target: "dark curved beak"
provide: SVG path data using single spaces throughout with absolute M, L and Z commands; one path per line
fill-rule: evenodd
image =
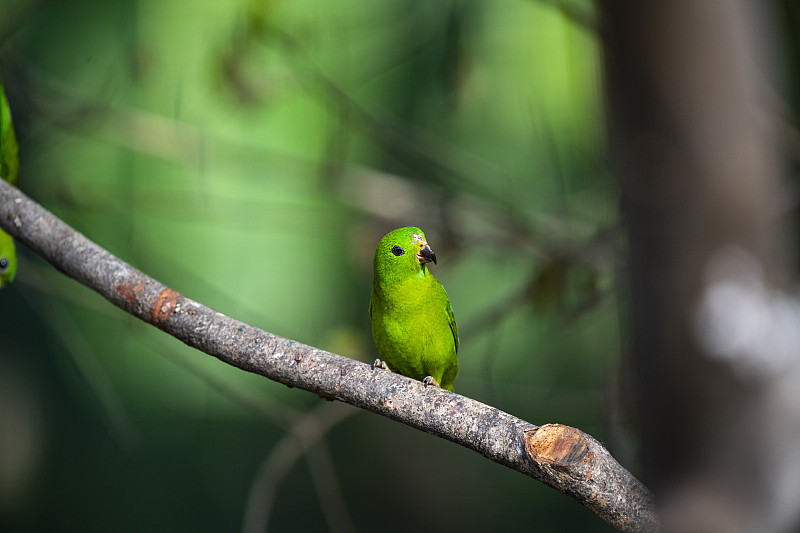
M 436 265 L 436 256 L 432 249 L 431 249 L 429 245 L 425 244 L 423 248 L 417 253 L 417 258 L 420 264 L 428 263 L 432 261 Z

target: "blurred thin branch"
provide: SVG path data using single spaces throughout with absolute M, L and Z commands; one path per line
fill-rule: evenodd
M 307 74 L 297 73 L 301 78 L 305 77 L 334 103 L 332 107 L 350 119 L 354 116 L 376 132 L 387 131 L 406 140 L 392 145 L 423 154 L 435 165 L 448 169 L 447 176 L 462 176 L 454 189 L 445 189 L 451 183 L 423 184 L 371 168 L 331 161 L 324 163 L 326 167 L 339 167 L 345 171 L 338 189 L 333 191 L 343 206 L 375 216 L 392 220 L 407 217 L 407 210 L 422 204 L 424 198 L 446 190 L 448 198 L 439 205 L 468 202 L 470 212 L 482 215 L 487 223 L 498 228 L 500 237 L 479 235 L 460 224 L 453 227 L 445 213 L 439 218 L 446 235 L 445 243 L 459 249 L 463 242 L 479 240 L 498 245 L 526 250 L 549 265 L 561 260 L 568 269 L 581 265 L 596 271 L 598 250 L 612 250 L 612 257 L 601 265 L 601 271 L 614 270 L 621 248 L 617 246 L 608 247 L 619 236 L 618 225 L 602 229 L 585 239 L 579 214 L 570 213 L 569 219 L 562 213 L 521 213 L 505 200 L 498 199 L 483 189 L 465 186 L 471 172 L 476 177 L 490 175 L 503 180 L 503 174 L 488 163 L 473 161 L 460 152 L 445 156 L 449 150 L 440 139 L 420 141 L 416 134 L 386 125 L 385 119 L 370 113 L 318 69 L 300 46 L 289 35 L 278 33 L 294 51 Z M 238 158 L 271 159 L 291 168 L 306 171 L 319 167 L 320 162 L 298 156 L 266 151 L 262 143 L 255 141 L 250 144 L 222 136 L 212 129 L 203 129 L 189 123 L 132 108 L 75 91 L 71 86 L 28 65 L 20 65 L 16 69 L 18 76 L 31 81 L 30 90 L 25 96 L 31 112 L 47 118 L 47 124 L 70 131 L 90 131 L 104 140 L 133 151 L 190 167 L 196 164 L 205 146 L 214 146 L 216 152 L 235 152 Z M 179 200 L 168 190 L 156 194 L 144 192 L 140 204 L 152 209 L 161 217 L 181 217 L 180 213 L 160 206 L 173 206 L 176 202 L 196 206 L 207 200 L 202 191 L 183 191 Z M 108 198 L 114 195 L 101 184 L 93 183 L 77 196 L 68 189 L 61 189 L 63 181 L 49 185 L 48 194 L 66 194 L 71 204 L 94 210 L 108 209 Z M 216 206 L 235 201 L 237 210 L 250 207 L 262 211 L 264 204 L 248 198 L 229 199 L 216 194 L 213 199 Z M 399 208 L 387 206 L 385 198 L 389 193 Z M 189 194 L 199 195 L 192 202 L 185 202 Z M 534 284 L 539 273 L 534 272 L 529 283 Z M 449 160 L 458 163 L 458 168 L 450 167 Z M 526 290 L 529 296 L 539 297 L 537 293 Z M 589 309 L 591 305 L 578 307 Z
M 243 532 L 248 533 L 260 533 L 268 530 L 269 518 L 279 493 L 279 486 L 296 462 L 305 454 L 308 459 L 310 468 L 330 531 L 350 531 L 354 529 L 341 492 L 330 457 L 324 445 L 320 442 L 331 428 L 358 412 L 339 403 L 330 403 L 326 402 L 293 421 L 288 429 L 288 434 L 275 445 L 258 469 L 249 494 L 245 514 Z
M 490 175 L 502 179 L 507 174 L 504 170 L 473 153 L 464 151 L 443 139 L 415 129 L 411 125 L 385 115 L 380 115 L 364 107 L 338 83 L 325 73 L 316 63 L 301 41 L 282 29 L 264 24 L 250 27 L 244 38 L 245 42 L 260 42 L 268 47 L 278 42 L 292 58 L 290 68 L 299 82 L 305 83 L 311 94 L 317 94 L 345 119 L 360 127 L 386 151 L 418 170 L 415 174 L 424 174 L 441 186 L 453 186 L 476 194 L 482 197 L 496 197 L 496 192 L 482 185 L 484 176 Z M 235 52 L 244 55 L 248 52 L 246 46 L 238 45 Z M 231 62 L 230 57 L 222 63 Z M 241 43 L 241 38 L 235 41 Z
M 420 382 L 268 333 L 226 316 L 185 297 L 133 268 L 87 239 L 10 185 L 0 181 L 0 226 L 64 273 L 97 292 L 115 305 L 191 346 L 239 368 L 329 399 L 341 401 L 382 415 L 471 449 L 491 460 L 532 477 L 572 497 L 615 527 L 625 531 L 649 531 L 656 522 L 651 493 L 616 461 L 598 441 L 576 429 L 554 424 L 536 426 L 480 402 L 436 388 L 426 388 Z
M 140 433 L 127 412 L 111 380 L 99 361 L 95 351 L 74 318 L 64 309 L 63 305 L 51 298 L 46 305 L 37 299 L 26 289 L 20 292 L 28 302 L 32 310 L 41 317 L 42 323 L 50 327 L 55 337 L 60 340 L 60 345 L 70 358 L 79 374 L 96 400 L 103 421 L 113 439 L 125 450 L 130 450 L 140 440 Z
M 548 5 L 559 11 L 563 16 L 590 34 L 595 35 L 600 34 L 600 28 L 597 20 L 597 16 L 586 6 L 587 2 L 577 2 L 574 0 L 533 0 L 540 3 Z M 583 4 L 582 8 L 577 4 Z
M 0 48 L 3 47 L 13 34 L 15 30 L 21 26 L 26 17 L 34 13 L 39 2 L 35 1 L 27 2 L 10 2 L 9 5 L 3 5 L 3 15 L 0 19 Z

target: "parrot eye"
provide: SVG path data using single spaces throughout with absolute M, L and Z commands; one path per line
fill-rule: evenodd
M 5 273 L 9 266 L 9 261 L 6 257 L 2 257 L 1 259 L 0 257 L 0 274 Z
M 404 254 L 405 253 L 402 247 L 395 245 L 391 250 L 392 254 L 396 256 L 400 256 Z

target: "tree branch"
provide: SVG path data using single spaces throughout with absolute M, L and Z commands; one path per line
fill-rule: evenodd
M 536 479 L 572 497 L 618 529 L 631 532 L 652 530 L 656 522 L 651 493 L 631 474 L 622 467 L 596 439 L 576 429 L 556 424 L 536 426 L 480 402 L 436 388 L 426 388 L 419 382 L 394 373 L 374 369 L 369 365 L 272 334 L 226 316 L 186 297 L 135 269 L 77 232 L 12 186 L 0 180 L 0 226 L 68 276 L 92 289 L 120 308 L 191 346 L 234 366 L 284 384 L 312 392 L 325 399 L 341 401 L 373 412 L 469 448 L 493 461 Z

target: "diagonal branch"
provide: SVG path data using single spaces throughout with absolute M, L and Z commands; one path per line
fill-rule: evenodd
M 292 387 L 304 389 L 327 399 L 340 401 L 379 414 L 471 449 L 491 460 L 534 478 L 577 500 L 613 526 L 624 531 L 649 531 L 656 525 L 652 495 L 635 477 L 622 467 L 596 439 L 576 429 L 558 424 L 536 426 L 480 402 L 436 388 L 425 388 L 421 383 L 399 375 L 374 369 L 369 365 L 278 336 L 233 319 L 188 298 L 140 272 L 80 234 L 12 186 L 0 180 L 0 227 L 48 261 L 61 272 L 94 290 L 115 305 L 187 344 L 234 366 Z

